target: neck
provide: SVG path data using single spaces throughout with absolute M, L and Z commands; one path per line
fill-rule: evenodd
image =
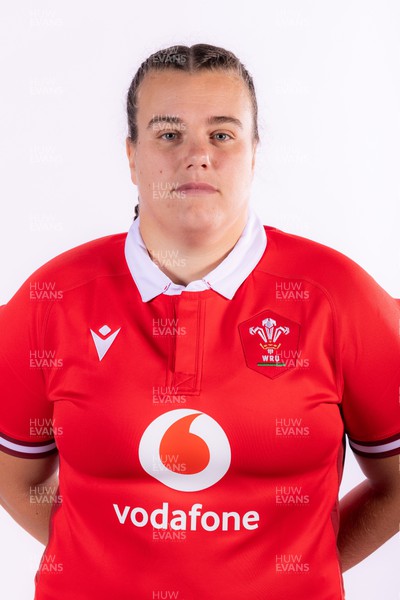
M 157 227 L 157 223 L 152 220 L 146 219 L 146 215 L 140 216 L 140 232 L 150 257 L 155 262 L 162 272 L 168 276 L 174 284 L 187 285 L 193 281 L 201 279 L 219 265 L 231 251 L 240 237 L 247 222 L 248 211 L 224 228 L 220 226 L 215 231 L 208 227 L 206 232 L 170 231 L 165 228 Z

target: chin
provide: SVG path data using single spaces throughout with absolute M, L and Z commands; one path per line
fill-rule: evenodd
M 226 218 L 224 214 L 220 211 L 218 211 L 209 207 L 200 209 L 197 207 L 189 211 L 180 211 L 177 220 L 177 224 L 179 227 L 187 230 L 203 232 L 205 227 L 215 229 L 222 225 Z

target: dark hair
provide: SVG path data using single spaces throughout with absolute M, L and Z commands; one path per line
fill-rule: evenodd
M 137 124 L 137 97 L 139 88 L 147 73 L 151 71 L 179 70 L 190 73 L 207 70 L 212 71 L 227 71 L 238 75 L 247 86 L 250 96 L 253 112 L 253 134 L 255 142 L 259 143 L 258 122 L 258 108 L 253 79 L 245 67 L 233 53 L 223 48 L 207 44 L 197 44 L 190 47 L 181 45 L 169 47 L 154 53 L 143 62 L 136 73 L 130 85 L 127 96 L 127 111 L 129 135 L 132 142 L 136 144 L 138 135 Z M 138 204 L 135 208 L 135 220 L 139 213 Z

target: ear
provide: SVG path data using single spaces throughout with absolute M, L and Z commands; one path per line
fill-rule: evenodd
M 254 142 L 253 146 L 252 159 L 251 165 L 252 171 L 252 173 L 254 173 L 256 158 L 257 144 L 258 146 L 257 142 Z
M 131 175 L 131 179 L 135 186 L 138 184 L 137 176 L 136 159 L 136 145 L 129 136 L 126 139 L 126 152 L 129 164 Z

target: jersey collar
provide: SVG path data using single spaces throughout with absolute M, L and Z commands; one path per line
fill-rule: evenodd
M 219 265 L 200 280 L 191 281 L 187 286 L 174 283 L 150 258 L 140 232 L 140 216 L 134 220 L 127 234 L 125 242 L 125 257 L 131 274 L 137 286 L 143 301 L 147 302 L 160 294 L 173 295 L 180 295 L 182 291 L 195 292 L 212 289 L 228 299 L 232 299 L 238 288 L 249 275 L 264 254 L 267 244 L 267 238 L 265 230 L 258 216 L 253 209 L 249 208 L 248 220 L 240 237 L 231 251 Z

